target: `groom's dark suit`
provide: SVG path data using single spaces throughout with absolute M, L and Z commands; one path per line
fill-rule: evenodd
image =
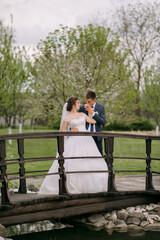
M 102 132 L 102 127 L 100 126 L 104 126 L 106 122 L 105 117 L 105 111 L 104 106 L 96 102 L 94 109 L 95 114 L 94 114 L 93 118 L 96 122 L 95 127 L 95 131 L 98 132 Z M 101 154 L 102 154 L 102 138 L 101 136 L 95 137 L 97 136 L 93 137 Z M 89 113 L 85 110 L 84 106 L 81 106 L 79 112 L 84 112 L 87 116 L 88 114 Z M 89 125 L 89 123 L 86 122 L 86 128 L 88 131 Z

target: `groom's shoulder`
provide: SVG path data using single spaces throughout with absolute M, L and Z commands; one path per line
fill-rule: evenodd
M 101 104 L 97 102 L 96 101 L 97 108 L 105 109 L 103 108 L 105 107 Z

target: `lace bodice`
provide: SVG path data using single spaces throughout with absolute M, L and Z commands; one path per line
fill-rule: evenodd
M 86 131 L 85 122 L 85 114 L 83 114 L 83 116 L 77 119 L 73 119 L 65 118 L 65 122 L 66 120 L 69 124 L 69 127 L 72 128 L 78 128 L 80 132 L 81 131 Z

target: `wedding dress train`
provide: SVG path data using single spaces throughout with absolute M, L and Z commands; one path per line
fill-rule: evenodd
M 87 193 L 106 192 L 108 188 L 108 172 L 101 173 L 97 173 L 73 173 L 67 174 L 66 180 L 68 192 L 72 194 L 83 193 Z M 64 146 L 64 154 L 63 152 L 64 157 L 82 157 L 87 156 L 87 157 L 91 156 L 102 157 L 98 149 L 94 140 L 91 136 L 71 136 L 65 141 Z M 82 158 L 84 159 L 78 158 L 80 159 L 66 159 L 64 165 L 66 171 L 89 171 L 108 170 L 106 162 L 103 158 Z M 59 175 L 48 175 L 45 179 L 40 189 L 39 194 L 59 194 Z M 86 131 L 85 126 L 85 113 L 83 116 L 78 119 L 65 119 L 65 121 L 68 121 L 71 128 L 77 128 L 81 131 Z M 57 160 L 55 160 L 50 169 L 49 172 L 50 173 L 58 172 L 59 165 Z

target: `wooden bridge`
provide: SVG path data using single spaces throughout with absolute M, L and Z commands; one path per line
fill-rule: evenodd
M 0 179 L 1 184 L 0 211 L 0 223 L 6 226 L 49 219 L 59 219 L 68 217 L 93 213 L 114 209 L 118 209 L 129 206 L 140 204 L 146 204 L 160 201 L 160 191 L 153 188 L 152 173 L 156 174 L 160 174 L 160 173 L 151 169 L 151 161 L 159 161 L 160 158 L 151 158 L 151 147 L 152 141 L 159 141 L 160 137 L 156 136 L 139 135 L 104 132 L 102 133 L 76 132 L 39 132 L 37 133 L 26 133 L 22 134 L 0 135 L 0 168 L 1 172 Z M 108 190 L 107 192 L 91 194 L 68 194 L 66 186 L 66 173 L 64 167 L 65 159 L 63 155 L 64 149 L 64 136 L 102 136 L 104 139 L 104 150 L 105 154 L 102 156 L 108 164 Z M 51 160 L 52 161 L 57 159 L 56 157 L 48 157 L 24 158 L 24 141 L 27 139 L 46 139 L 48 138 L 53 138 L 57 139 L 57 143 L 59 155 L 58 160 L 59 166 L 58 172 L 55 174 L 59 174 L 59 195 L 39 195 L 36 193 L 27 193 L 26 179 L 30 178 L 43 176 L 47 175 L 48 170 L 34 171 L 26 171 L 25 166 L 26 163 Z M 146 157 L 135 157 L 113 156 L 114 148 L 114 138 L 124 138 L 143 139 L 146 145 Z M 142 172 L 146 174 L 145 186 L 145 190 L 123 191 L 118 191 L 115 182 L 115 172 Z M 131 162 L 138 159 L 146 161 L 146 170 L 118 170 L 114 171 L 114 158 L 121 159 L 129 159 Z M 17 149 L 19 156 L 17 159 L 6 159 L 6 141 L 10 139 L 17 140 Z M 17 193 L 11 194 L 8 188 L 8 181 L 16 180 L 17 178 L 19 181 L 19 188 Z M 19 164 L 19 171 L 17 172 L 8 173 L 7 168 L 10 164 Z M 76 172 L 69 172 L 72 174 L 76 174 Z

